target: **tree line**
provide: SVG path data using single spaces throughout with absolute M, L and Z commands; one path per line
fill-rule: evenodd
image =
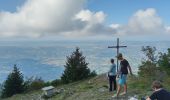
M 17 66 L 18 65 L 14 65 L 12 72 L 10 73 L 5 81 L 2 86 L 1 97 L 1 98 L 5 98 L 13 96 L 13 95 L 22 93 L 30 91 L 35 90 L 41 89 L 42 87 L 51 85 L 56 86 L 63 84 L 67 84 L 73 82 L 85 79 L 91 77 L 93 77 L 97 75 L 95 71 L 91 71 L 88 67 L 88 62 L 87 64 L 86 59 L 85 57 L 78 47 L 77 47 L 75 51 L 69 56 L 68 55 L 66 61 L 67 59 L 65 66 L 64 64 L 65 69 L 61 77 L 61 79 L 57 79 L 50 82 L 45 82 L 40 78 L 39 77 L 35 78 L 32 77 L 28 79 L 24 80 L 24 76 L 21 72 Z

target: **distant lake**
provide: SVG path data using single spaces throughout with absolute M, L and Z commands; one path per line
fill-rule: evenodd
M 24 75 L 24 77 L 28 77 L 35 76 L 42 77 L 43 80 L 48 81 L 53 80 L 57 78 L 60 78 L 64 69 L 65 62 L 66 60 L 66 56 L 68 56 L 74 51 L 76 47 L 79 47 L 81 52 L 82 51 L 84 56 L 86 56 L 86 60 L 89 64 L 89 68 L 92 70 L 95 70 L 98 74 L 107 72 L 108 69 L 110 64 L 110 58 L 112 58 L 116 56 L 116 49 L 111 49 L 106 47 L 113 45 L 116 45 L 116 41 L 95 41 L 89 40 L 91 41 L 0 41 L 0 83 L 2 83 L 6 78 L 8 74 L 12 71 L 14 63 L 15 64 L 17 64 L 21 71 Z M 138 68 L 139 64 L 140 66 L 141 60 L 144 56 L 142 52 L 141 51 L 141 47 L 144 46 L 154 46 L 158 49 L 156 51 L 167 52 L 167 48 L 170 48 L 170 42 L 165 41 L 157 42 L 152 42 L 132 41 L 124 41 L 119 44 L 123 45 L 127 45 L 127 48 L 124 48 L 120 49 L 120 50 L 131 65 L 134 72 L 137 73 Z

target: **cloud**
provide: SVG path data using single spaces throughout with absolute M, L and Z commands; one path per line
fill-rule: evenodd
M 85 2 L 85 0 L 39 0 L 27 0 L 24 5 L 18 8 L 16 12 L 13 13 L 9 12 L 0 12 L 0 35 L 6 37 L 22 36 L 37 37 L 47 35 L 55 34 L 59 34 L 60 32 L 73 30 L 77 28 L 81 27 L 81 25 L 74 24 L 75 21 L 73 19 L 74 16 L 82 9 Z
M 66 38 L 74 37 L 97 36 L 108 36 L 117 34 L 118 35 L 137 35 L 160 34 L 170 34 L 170 27 L 165 25 L 162 20 L 158 15 L 155 9 L 151 8 L 149 8 L 145 10 L 140 10 L 136 12 L 136 13 L 132 15 L 127 24 L 124 25 L 118 24 L 113 23 L 112 25 L 106 25 L 105 22 L 107 15 L 103 11 L 93 12 L 87 9 L 84 9 L 84 5 L 85 5 L 87 1 L 85 0 L 30 0 L 26 0 L 26 1 L 22 6 L 17 8 L 17 11 L 13 13 L 6 11 L 1 11 L 0 14 L 0 36 L 3 37 L 29 37 L 33 38 L 42 37 L 51 37 L 55 36 L 62 37 L 68 37 Z
M 36 37 L 57 36 L 66 36 L 68 37 L 85 36 L 97 34 L 102 34 L 109 33 L 113 31 L 113 29 L 104 25 L 106 14 L 105 15 L 103 11 L 96 12 L 92 12 L 89 10 L 83 10 L 86 0 L 27 0 L 23 6 L 19 7 L 18 7 L 17 11 L 13 13 L 9 12 L 0 12 L 0 36 L 3 37 Z
M 170 26 L 169 26 L 167 27 L 166 28 L 166 32 L 170 34 Z
M 75 17 L 76 19 L 80 19 L 82 21 L 87 22 L 93 24 L 103 23 L 105 19 L 106 15 L 105 16 L 104 12 L 100 11 L 95 13 L 96 12 L 92 12 L 89 10 L 83 10 L 79 12 Z
M 169 28 L 165 26 L 165 25 L 162 20 L 158 15 L 155 9 L 153 8 L 149 8 L 145 10 L 140 10 L 135 13 L 129 20 L 127 24 L 128 25 L 125 25 L 113 24 L 112 27 L 113 28 L 117 30 L 117 34 L 126 35 L 148 35 L 157 34 L 155 35 L 160 34 L 166 34 L 168 32 Z
M 86 24 L 83 29 L 79 31 L 80 33 L 88 35 L 86 34 L 95 35 L 97 34 L 98 35 L 105 35 L 113 33 L 116 33 L 113 31 L 115 31 L 114 29 L 108 26 L 106 26 L 104 22 L 105 22 L 106 13 L 105 15 L 105 13 L 101 11 L 97 12 L 92 12 L 89 10 L 83 10 L 79 12 L 75 17 L 75 19 L 79 20 L 85 23 L 86 23 Z

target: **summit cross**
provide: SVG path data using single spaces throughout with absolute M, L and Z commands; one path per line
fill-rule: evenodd
M 115 46 L 108 46 L 108 48 L 116 48 L 117 50 L 117 57 L 119 53 L 119 49 L 121 48 L 128 47 L 126 46 L 120 46 L 119 43 L 119 38 L 117 38 L 117 45 Z M 118 70 L 118 57 L 117 59 L 117 72 Z

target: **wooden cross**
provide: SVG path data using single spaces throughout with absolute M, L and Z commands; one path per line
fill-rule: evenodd
M 117 57 L 119 53 L 119 48 L 128 47 L 126 46 L 120 46 L 119 43 L 119 38 L 117 38 L 117 46 L 108 46 L 108 48 L 116 48 L 117 50 Z M 118 70 L 118 57 L 117 59 L 117 72 Z

